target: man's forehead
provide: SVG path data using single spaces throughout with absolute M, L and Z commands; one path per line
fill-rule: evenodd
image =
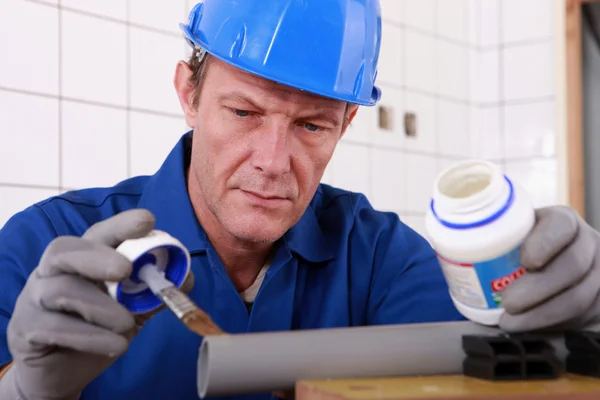
M 256 96 L 273 98 L 274 97 L 283 101 L 306 103 L 319 108 L 341 109 L 346 103 L 339 100 L 327 98 L 295 88 L 252 74 L 230 65 L 220 60 L 216 60 L 217 62 L 211 66 L 215 70 L 219 70 L 218 75 L 225 74 L 229 77 L 229 86 L 224 80 L 221 89 L 226 92 L 230 90 L 240 97 L 241 94 L 246 93 L 250 97 Z

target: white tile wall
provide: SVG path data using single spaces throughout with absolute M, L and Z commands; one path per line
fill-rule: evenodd
M 0 2 L 0 53 L 2 57 L 0 64 L 0 87 L 13 88 L 46 94 L 58 95 L 59 24 L 58 9 L 21 0 L 5 0 Z M 37 29 L 30 29 L 33 25 Z
M 55 189 L 44 189 L 29 187 L 6 187 L 0 186 L 0 220 L 2 225 L 14 214 L 24 209 L 30 205 L 38 202 L 52 196 L 59 194 L 59 191 Z
M 437 169 L 437 164 L 436 157 L 431 155 L 414 154 L 408 153 L 404 155 L 405 161 L 406 181 L 407 185 L 406 190 L 407 195 L 406 200 L 406 211 L 414 213 L 425 214 L 428 205 L 432 187 Z
M 0 183 L 10 184 L 59 187 L 59 126 L 58 119 L 59 103 L 57 99 L 0 90 L 0 104 L 3 105 L 0 114 Z
M 131 105 L 136 108 L 181 114 L 181 108 L 173 84 L 173 78 L 175 71 L 176 63 L 184 57 L 185 43 L 178 37 L 172 37 L 159 33 L 133 27 L 130 31 L 130 49 L 129 53 L 131 73 L 129 82 L 131 89 Z
M 404 113 L 406 109 L 403 103 L 403 91 L 396 88 L 386 87 L 383 90 L 380 106 L 388 109 L 391 116 L 391 130 L 379 129 L 379 115 L 375 113 L 375 125 L 366 129 L 372 129 L 372 143 L 377 145 L 399 149 L 402 148 L 405 140 L 404 125 Z M 374 111 L 378 111 L 377 107 Z
M 371 196 L 371 203 L 375 208 L 387 211 L 406 210 L 407 188 L 406 175 L 407 177 L 406 161 L 405 157 L 399 156 L 398 152 L 392 149 L 378 148 L 372 149 L 371 164 L 372 181 Z
M 96 0 L 61 0 L 61 6 L 66 9 L 76 10 L 96 15 L 109 17 L 125 21 L 127 18 L 127 1 L 119 0 L 104 0 L 100 1 Z
M 445 0 L 436 0 L 437 10 L 435 14 L 436 18 L 437 34 L 443 37 L 453 39 L 462 42 L 468 42 L 469 24 L 468 16 L 469 18 L 469 4 L 468 0 L 455 0 L 451 1 Z
M 370 197 L 371 187 L 371 149 L 367 147 L 343 142 L 340 142 L 336 149 L 332 163 L 333 183 L 337 186 L 353 191 L 360 192 Z
M 185 132 L 189 130 L 183 119 L 140 112 L 130 112 L 130 149 L 131 175 L 146 175 L 155 173 L 175 144 Z
M 175 63 L 190 53 L 181 37 L 178 23 L 186 21 L 189 5 L 187 0 L 169 1 L 78 0 L 46 1 L 6 0 L 0 2 L 0 36 L 12 40 L 0 40 L 0 105 L 5 111 L 10 104 L 10 112 L 0 112 L 0 227 L 14 213 L 34 202 L 68 189 L 111 185 L 134 174 L 153 173 L 179 137 L 188 129 L 182 117 L 172 84 Z
M 64 101 L 62 105 L 62 186 L 70 188 L 83 188 L 89 186 L 109 186 L 127 177 L 127 110 L 107 107 L 101 107 L 69 101 Z
M 501 98 L 500 93 L 500 51 L 496 49 L 479 51 L 470 50 L 470 77 L 469 81 L 470 93 L 470 98 L 472 102 L 479 104 L 495 104 L 499 103 Z
M 496 46 L 501 43 L 500 30 L 500 24 L 503 18 L 501 14 L 502 10 L 501 5 L 503 0 L 477 0 L 475 7 L 478 7 L 479 19 L 479 46 L 485 47 L 492 46 Z
M 361 107 L 358 111 L 355 117 L 347 129 L 343 137 L 347 142 L 360 143 L 366 145 L 370 144 L 375 139 L 374 136 L 378 132 L 373 128 L 377 126 L 377 109 L 374 107 Z M 387 93 L 382 98 L 387 98 L 389 93 Z
M 525 40 L 544 39 L 552 37 L 553 31 L 555 0 L 502 0 L 502 30 L 504 43 L 520 42 Z
M 557 163 L 555 158 L 535 158 L 522 161 L 507 162 L 506 167 L 506 173 L 523 187 L 530 196 L 534 204 L 540 207 L 555 204 L 557 196 Z
M 405 83 L 407 87 L 432 93 L 436 91 L 436 41 L 432 36 L 409 30 L 405 30 Z
M 404 0 L 405 3 L 404 8 L 404 23 L 411 27 L 413 27 L 431 33 L 435 32 L 436 12 L 436 0 Z M 387 0 L 391 2 L 395 0 Z
M 380 129 L 378 107 L 360 109 L 324 173 L 323 182 L 365 193 L 376 208 L 393 211 L 415 230 L 424 234 L 423 220 L 436 173 L 460 158 L 477 157 L 495 160 L 505 166 L 507 173 L 527 187 L 538 205 L 556 202 L 556 167 L 554 107 L 554 30 L 551 0 L 382 0 L 383 40 L 378 83 L 383 91 L 382 104 L 393 114 L 391 131 Z M 196 0 L 60 0 L 31 1 L 5 0 L 0 2 L 0 35 L 14 40 L 0 40 L 0 53 L 7 62 L 0 62 L 0 105 L 10 105 L 11 112 L 0 113 L 0 227 L 9 216 L 33 202 L 69 188 L 111 185 L 128 176 L 154 173 L 179 137 L 187 130 L 171 83 L 176 62 L 190 52 L 181 38 L 178 24 L 186 19 Z M 405 135 L 404 119 L 407 111 L 417 115 L 417 136 Z
M 437 58 L 435 64 L 436 65 L 437 85 L 436 92 L 443 96 L 465 101 L 468 100 L 469 86 L 468 88 L 469 66 L 469 49 L 463 45 L 442 41 L 437 42 Z
M 129 4 L 129 16 L 132 23 L 154 28 L 178 34 L 180 32 L 178 24 L 187 20 L 188 4 L 186 0 L 128 0 Z
M 466 12 L 467 26 L 465 27 L 467 36 L 466 39 L 467 43 L 473 47 L 479 46 L 479 37 L 480 12 L 480 8 L 478 5 L 478 0 L 467 0 L 466 6 L 467 8 Z
M 504 108 L 504 145 L 505 157 L 510 160 L 516 158 L 526 158 L 534 156 L 540 156 L 551 157 L 555 155 L 555 141 L 554 102 L 550 101 L 535 103 L 511 105 Z
M 402 222 L 406 224 L 411 228 L 422 236 L 427 238 L 427 233 L 425 227 L 425 222 L 423 217 L 415 215 L 404 215 L 400 213 L 399 216 Z
M 123 106 L 127 106 L 127 28 L 125 24 L 103 20 L 95 17 L 62 10 L 62 71 L 61 75 L 62 93 L 66 97 Z
M 501 121 L 503 108 L 499 106 L 491 107 L 485 107 L 471 106 L 470 115 L 470 131 L 471 153 L 473 157 L 497 161 L 501 161 L 504 157 L 503 130 Z
M 523 100 L 551 96 L 555 93 L 554 82 L 554 48 L 551 42 L 520 45 L 507 48 L 503 50 L 504 84 L 504 95 L 506 100 Z
M 404 23 L 406 19 L 405 16 L 406 16 L 405 7 L 406 0 L 380 0 L 380 2 L 383 19 L 387 21 L 392 21 L 398 23 Z
M 471 139 L 470 130 L 470 123 L 469 106 L 465 104 L 440 99 L 438 102 L 437 116 L 438 120 L 437 125 L 437 151 L 439 155 L 452 156 L 459 158 L 470 156 L 470 143 Z
M 321 179 L 321 183 L 332 185 L 334 184 L 333 167 L 333 163 L 329 163 L 326 168 Z
M 403 85 L 403 73 L 403 29 L 396 24 L 383 20 L 382 25 L 382 40 L 379 61 L 380 59 L 381 67 L 378 71 L 378 81 L 384 83 L 395 85 Z
M 422 94 L 417 92 L 407 91 L 404 95 L 404 111 L 415 114 L 417 118 L 417 135 L 412 137 L 404 135 L 404 127 L 402 126 L 400 132 L 403 136 L 403 146 L 405 149 L 418 151 L 423 153 L 434 154 L 436 147 L 436 131 L 437 121 L 439 117 L 436 113 L 436 100 L 434 96 L 427 94 Z

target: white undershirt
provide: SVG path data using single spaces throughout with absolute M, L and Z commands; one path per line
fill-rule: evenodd
M 244 302 L 249 303 L 253 303 L 262 284 L 263 283 L 266 272 L 271 265 L 272 259 L 272 254 L 266 262 L 260 271 L 258 275 L 252 285 L 242 292 L 240 294 Z
M 253 303 L 260 288 L 264 279 L 265 273 L 266 275 L 267 266 L 263 266 L 257 277 L 250 287 L 249 287 L 244 291 L 240 293 L 240 295 L 244 301 L 244 302 L 249 303 Z

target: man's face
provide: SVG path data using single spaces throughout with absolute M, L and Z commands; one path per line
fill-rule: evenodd
M 184 104 L 190 96 L 180 89 L 182 80 L 189 71 L 185 63 L 180 63 L 176 83 L 180 80 L 178 90 L 186 116 L 187 123 L 194 129 L 189 182 L 200 189 L 191 195 L 201 197 L 193 200 L 196 207 L 206 208 L 216 219 L 225 231 L 237 238 L 253 242 L 274 242 L 300 219 L 312 198 L 338 142 L 356 111 L 354 105 L 347 111 L 345 102 L 328 99 L 283 86 L 247 73 L 214 58 L 208 66 L 196 107 Z

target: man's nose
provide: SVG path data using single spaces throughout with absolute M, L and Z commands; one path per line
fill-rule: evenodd
M 278 122 L 274 121 L 268 124 L 265 124 L 264 128 L 253 137 L 251 145 L 253 149 L 252 163 L 253 167 L 260 170 L 264 173 L 271 176 L 279 176 L 290 171 L 291 165 L 291 153 L 289 147 L 289 135 L 288 133 L 289 125 L 282 121 Z

